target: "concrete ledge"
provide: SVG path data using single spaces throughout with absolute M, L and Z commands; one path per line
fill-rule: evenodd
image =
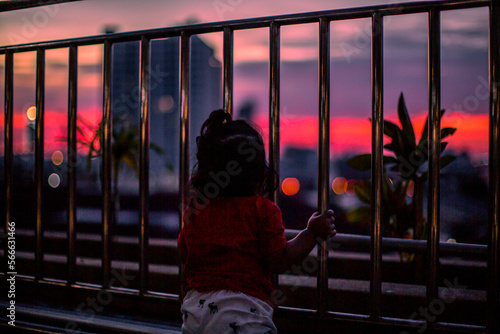
M 67 333 L 115 333 L 117 332 L 131 334 L 174 334 L 181 333 L 180 324 L 164 324 L 157 322 L 151 323 L 151 321 L 145 322 L 130 319 L 124 316 L 118 315 L 114 317 L 99 315 L 82 315 L 83 312 L 75 312 L 47 307 L 42 308 L 24 304 L 16 307 L 16 324 L 19 318 L 22 327 L 30 327 L 45 331 L 49 333 L 58 333 L 62 332 Z M 8 307 L 6 302 L 0 301 L 0 307 L 4 308 Z M 2 323 L 7 323 L 7 319 L 3 319 Z

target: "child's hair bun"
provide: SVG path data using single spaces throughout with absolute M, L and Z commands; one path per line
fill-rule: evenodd
M 201 135 L 210 134 L 214 132 L 216 132 L 225 124 L 232 121 L 232 117 L 231 114 L 227 113 L 224 111 L 220 109 L 219 109 L 212 112 L 211 113 L 209 117 L 204 123 L 201 130 Z
M 266 161 L 264 144 L 262 136 L 257 129 L 244 120 L 232 120 L 232 115 L 219 109 L 212 112 L 201 128 L 200 135 L 196 138 L 197 150 L 197 162 L 191 180 L 191 186 L 201 192 L 210 191 L 215 182 L 219 182 L 223 178 L 222 186 L 217 187 L 216 196 L 251 196 L 257 193 L 262 194 L 267 191 L 266 177 L 270 172 Z M 214 180 L 214 174 L 218 179 Z

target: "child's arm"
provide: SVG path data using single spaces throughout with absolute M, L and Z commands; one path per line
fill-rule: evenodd
M 306 229 L 302 230 L 294 239 L 287 241 L 285 248 L 269 255 L 266 259 L 266 264 L 270 271 L 274 273 L 282 273 L 293 265 L 303 260 L 313 249 L 317 242 L 325 240 L 329 237 L 336 234 L 335 226 L 333 223 L 334 219 L 332 210 L 328 210 L 321 214 L 314 213 L 310 218 Z

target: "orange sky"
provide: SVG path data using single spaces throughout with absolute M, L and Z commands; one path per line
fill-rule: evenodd
M 489 120 L 487 114 L 467 114 L 457 112 L 443 116 L 442 127 L 456 127 L 457 131 L 453 136 L 448 138 L 448 147 L 458 152 L 468 151 L 473 156 L 477 157 L 488 152 L 488 128 Z M 331 120 L 330 139 L 331 154 L 339 156 L 352 153 L 367 152 L 371 151 L 371 124 L 369 120 L 364 118 L 333 117 Z M 318 146 L 318 118 L 306 116 L 303 117 L 294 116 L 281 119 L 280 139 L 282 147 L 289 146 L 296 146 L 304 148 L 313 148 Z M 419 140 L 427 115 L 421 114 L 413 118 L 417 139 Z M 266 138 L 268 133 L 266 129 L 268 125 L 267 119 L 262 117 L 255 121 L 262 128 Z M 389 119 L 398 124 L 396 119 Z
M 447 139 L 450 148 L 458 152 L 468 151 L 474 157 L 478 157 L 488 152 L 488 128 L 489 120 L 487 114 L 468 114 L 457 112 L 443 116 L 442 127 L 454 127 L 458 129 L 455 134 Z M 332 117 L 331 122 L 331 138 L 330 143 L 332 156 L 340 156 L 352 153 L 369 152 L 371 148 L 371 123 L 366 118 Z M 281 119 L 280 137 L 282 148 L 289 146 L 314 149 L 318 144 L 318 121 L 316 117 L 305 116 L 284 115 Z M 67 137 L 67 114 L 48 110 L 45 115 L 45 146 L 46 156 L 50 156 L 54 151 L 59 149 L 64 151 L 65 143 L 61 142 L 61 137 Z M 15 152 L 20 153 L 28 151 L 27 138 L 27 128 L 28 120 L 25 114 L 15 114 L 13 119 L 14 125 Z M 425 120 L 425 115 L 421 114 L 413 117 L 417 139 L 419 139 Z M 87 120 L 94 124 L 99 122 L 100 110 L 81 112 Z M 268 121 L 266 117 L 258 117 L 254 122 L 261 128 L 267 142 L 268 130 Z M 390 119 L 397 123 L 397 120 Z M 3 123 L 1 127 L 3 133 Z
M 233 6 L 224 11 L 216 8 L 213 1 L 178 1 L 148 0 L 147 5 L 141 3 L 141 11 L 148 15 L 137 15 L 138 1 L 121 0 L 121 7 L 112 1 L 90 0 L 1 14 L 0 45 L 12 44 L 100 34 L 106 25 L 116 25 L 119 32 L 179 25 L 195 15 L 202 22 L 207 22 L 375 4 L 373 0 L 249 1 L 232 1 Z M 443 108 L 456 111 L 445 115 L 442 125 L 458 127 L 458 131 L 449 141 L 449 147 L 460 152 L 466 150 L 478 156 L 488 152 L 488 127 L 487 100 L 480 97 L 485 88 L 481 85 L 487 76 L 487 8 L 442 12 L 442 62 Z M 364 110 L 370 110 L 370 92 L 369 43 L 362 43 L 369 19 L 335 22 L 331 24 L 332 94 L 336 101 L 331 126 L 331 144 L 332 156 L 369 151 L 371 146 L 371 125 Z M 315 23 L 292 27 L 283 27 L 281 34 L 282 92 L 281 145 L 313 148 L 318 145 L 318 127 L 315 109 L 317 102 L 317 74 L 318 28 Z M 427 19 L 424 13 L 391 18 L 385 22 L 385 92 L 391 92 L 386 101 L 395 101 L 399 92 L 404 91 L 407 104 L 415 110 L 425 110 L 427 102 Z M 250 62 L 262 62 L 262 73 L 251 67 L 239 77 L 235 73 L 235 93 L 241 101 L 250 98 L 259 100 L 260 108 L 268 103 L 267 77 L 268 41 L 268 29 L 235 31 L 235 64 Z M 102 53 L 101 46 L 79 47 L 79 65 L 89 70 L 79 72 L 79 113 L 96 124 L 101 113 L 99 108 L 92 110 L 99 102 L 90 95 L 97 94 L 100 87 L 101 72 L 91 68 L 100 64 Z M 47 155 L 61 146 L 57 138 L 66 136 L 67 126 L 66 99 L 47 99 L 45 135 L 45 146 Z M 48 51 L 46 56 L 48 81 L 45 92 L 65 91 L 67 83 L 67 49 Z M 16 89 L 24 87 L 27 93 L 15 98 L 28 104 L 34 103 L 34 52 L 15 55 Z M 15 152 L 27 151 L 27 119 L 25 113 L 17 110 L 14 119 Z M 213 48 L 217 58 L 222 60 L 222 33 L 204 34 L 205 41 Z M 419 135 L 425 119 L 423 112 L 412 115 Z M 267 134 L 267 117 L 265 112 L 255 120 Z M 472 99 L 479 104 L 473 110 L 459 111 Z M 341 45 L 348 45 L 355 48 L 355 54 L 346 56 Z M 35 19 L 42 16 L 47 17 L 43 24 Z M 306 60 L 313 61 L 313 66 L 303 66 Z M 386 115 L 395 115 L 394 110 L 386 110 Z M 4 59 L 0 55 L 0 74 Z

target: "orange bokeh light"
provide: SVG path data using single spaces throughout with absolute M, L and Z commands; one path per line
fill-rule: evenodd
M 347 180 L 343 177 L 338 177 L 334 179 L 332 183 L 332 190 L 336 193 L 334 194 L 340 195 L 344 193 L 345 191 L 345 186 L 347 182 Z
M 412 181 L 411 180 L 409 184 L 406 192 L 407 196 L 412 197 L 413 197 L 414 191 L 414 182 Z
M 28 119 L 32 121 L 34 121 L 36 118 L 36 108 L 35 106 L 31 106 L 30 109 L 29 107 L 26 114 Z
M 344 186 L 344 190 L 348 195 L 353 196 L 355 195 L 355 192 L 354 187 L 356 183 L 356 180 L 350 179 L 352 180 L 347 181 Z
M 289 196 L 293 196 L 293 195 L 297 194 L 300 188 L 300 182 L 295 178 L 287 178 L 283 180 L 282 185 L 282 189 L 283 193 Z
M 51 157 L 52 162 L 56 165 L 60 165 L 63 161 L 64 160 L 64 156 L 62 152 L 58 150 L 56 151 L 54 151 Z

